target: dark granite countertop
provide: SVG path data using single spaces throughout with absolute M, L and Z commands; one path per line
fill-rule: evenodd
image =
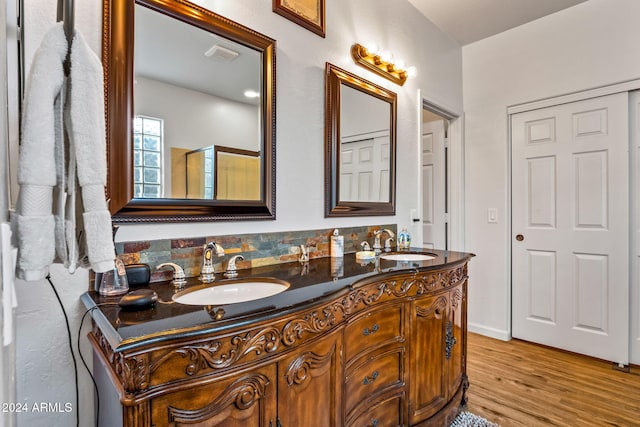
M 251 277 L 271 277 L 291 283 L 288 289 L 276 295 L 252 301 L 218 306 L 199 306 L 178 304 L 172 301 L 172 295 L 176 292 L 170 282 L 151 283 L 148 287 L 158 294 L 159 300 L 152 308 L 135 311 L 122 310 L 117 304 L 119 296 L 105 297 L 94 291 L 86 292 L 81 298 L 87 309 L 94 309 L 90 314 L 114 350 L 123 351 L 151 343 L 217 331 L 223 332 L 240 324 L 247 324 L 277 316 L 309 306 L 323 299 L 334 298 L 357 287 L 399 272 L 413 270 L 420 272 L 464 262 L 475 256 L 470 253 L 419 249 L 410 250 L 436 255 L 434 259 L 426 261 L 391 261 L 377 258 L 367 263 L 360 263 L 353 254 L 347 254 L 342 258 L 317 258 L 303 264 L 296 262 L 239 270 L 239 279 Z M 197 278 L 190 278 L 185 288 L 202 285 Z M 216 281 L 210 285 L 223 284 L 226 280 L 222 274 L 216 274 Z

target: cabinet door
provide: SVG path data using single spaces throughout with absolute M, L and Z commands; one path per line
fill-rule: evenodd
M 444 293 L 415 301 L 411 303 L 411 315 L 412 333 L 409 377 L 410 381 L 410 425 L 426 419 L 434 414 L 447 403 L 446 365 L 445 348 L 446 326 L 449 321 L 448 315 L 449 293 Z
M 279 376 L 278 391 L 278 412 L 279 422 L 282 427 L 294 427 L 298 426 L 313 427 L 342 426 L 341 388 L 343 375 L 341 356 L 342 352 L 342 333 L 337 332 L 302 348 L 293 355 L 284 359 L 278 363 Z
M 242 373 L 205 385 L 192 387 L 188 389 L 154 398 L 151 403 L 152 425 L 156 427 L 167 426 L 173 427 L 182 426 L 212 427 L 216 426 L 233 427 L 244 427 L 249 426 L 268 427 L 275 424 L 277 407 L 276 384 L 276 363 Z
M 449 357 L 447 363 L 447 370 L 448 398 L 451 398 L 457 391 L 465 379 L 466 373 L 466 307 L 467 303 L 466 292 L 466 281 L 453 288 L 450 294 L 450 320 L 445 327 L 445 358 Z

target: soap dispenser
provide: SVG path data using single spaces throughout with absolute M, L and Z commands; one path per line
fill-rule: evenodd
M 330 253 L 331 257 L 343 257 L 344 253 L 344 237 L 339 234 L 339 230 L 335 229 L 332 236 L 330 238 Z
M 406 226 L 403 226 L 397 238 L 397 246 L 398 250 L 402 250 L 409 249 L 411 245 L 411 237 L 408 231 Z

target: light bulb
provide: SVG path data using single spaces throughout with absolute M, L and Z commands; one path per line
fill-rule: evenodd
M 381 52 L 380 53 L 380 57 L 382 61 L 387 62 L 387 63 L 392 62 L 393 58 L 393 56 L 391 52 L 389 51 L 383 51 Z
M 411 77 L 415 77 L 417 74 L 417 68 L 414 66 L 409 66 L 406 71 L 408 76 Z
M 396 60 L 394 64 L 396 70 L 405 70 L 405 63 L 401 58 L 400 60 Z
M 256 98 L 260 97 L 260 93 L 254 90 L 249 90 L 251 89 L 244 91 L 244 96 L 248 98 Z
M 366 48 L 370 55 L 375 55 L 377 54 L 379 49 L 378 45 L 374 42 L 371 41 L 367 43 L 363 46 Z

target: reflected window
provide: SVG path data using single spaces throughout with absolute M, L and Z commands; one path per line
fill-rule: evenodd
M 134 198 L 162 198 L 164 193 L 163 184 L 163 171 L 162 167 L 163 163 L 163 119 L 144 116 L 136 116 L 134 120 L 134 133 L 133 137 L 134 147 Z

